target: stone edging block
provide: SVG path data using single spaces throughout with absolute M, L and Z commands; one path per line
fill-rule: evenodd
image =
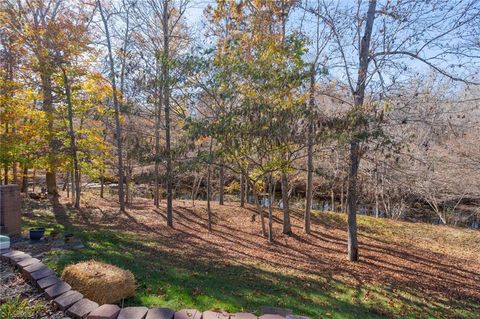
M 67 310 L 66 309 L 74 304 L 80 300 L 83 299 L 83 295 L 79 292 L 74 290 L 70 290 L 54 299 L 53 303 L 54 303 L 57 308 L 63 311 Z
M 183 309 L 181 310 L 176 312 L 174 316 L 174 319 L 201 319 L 202 317 L 202 312 L 199 311 L 195 309 Z
M 108 304 L 104 304 L 99 307 L 91 312 L 88 316 L 88 319 L 116 319 L 121 309 L 118 305 Z
M 175 315 L 175 311 L 171 309 L 167 308 L 152 308 L 154 309 L 149 309 L 145 319 L 173 319 L 174 315 Z
M 51 275 L 47 277 L 41 279 L 36 282 L 38 288 L 43 291 L 47 288 L 61 281 L 60 280 L 56 275 Z
M 77 302 L 67 309 L 66 313 L 67 315 L 77 319 L 81 319 L 85 318 L 93 311 L 99 307 L 97 303 L 86 298 L 84 298 Z
M 53 299 L 71 290 L 71 286 L 67 283 L 62 281 L 59 281 L 59 282 L 46 289 L 45 288 L 45 293 L 49 299 Z
M 121 309 L 119 314 L 118 315 L 117 319 L 144 319 L 148 311 L 148 307 L 127 307 Z

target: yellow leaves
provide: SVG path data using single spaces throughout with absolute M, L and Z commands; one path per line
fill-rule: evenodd
M 388 101 L 384 101 L 383 104 L 383 109 L 386 114 L 387 111 L 388 113 L 391 108 L 391 103 Z
M 201 137 L 195 140 L 194 144 L 198 147 L 199 146 L 206 145 L 206 144 L 210 139 L 210 137 L 206 136 L 202 136 L 204 137 Z

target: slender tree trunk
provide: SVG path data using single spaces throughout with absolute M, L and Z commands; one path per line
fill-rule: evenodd
M 58 196 L 57 186 L 56 181 L 56 162 L 57 146 L 55 141 L 53 125 L 54 120 L 52 79 L 50 74 L 48 70 L 43 71 L 41 76 L 43 99 L 42 107 L 45 112 L 47 119 L 47 134 L 49 143 L 48 164 L 46 176 L 47 193 L 55 197 Z
M 242 173 L 240 176 L 240 207 L 244 207 L 245 205 L 245 181 L 244 176 Z
M 359 146 L 358 142 L 352 142 L 350 145 L 350 161 L 349 184 L 348 193 L 347 197 L 348 221 L 348 259 L 351 261 L 358 261 L 358 252 L 357 229 L 356 217 L 357 203 L 357 175 L 359 163 Z
M 198 195 L 199 188 L 200 188 L 203 178 L 201 175 L 198 180 L 194 182 L 194 186 L 192 190 L 192 206 L 195 206 L 195 201 Z
M 75 201 L 75 184 L 76 182 L 74 172 L 73 170 L 70 170 L 70 179 L 71 181 L 70 186 L 72 197 L 72 203 L 76 202 Z
M 254 197 L 255 204 L 258 212 L 259 212 L 261 220 L 262 236 L 265 237 L 266 237 L 266 231 L 264 214 L 263 209 L 260 204 L 259 200 L 258 191 L 256 185 L 252 185 L 252 189 Z
M 195 206 L 195 199 L 194 195 L 196 191 L 197 180 L 197 176 L 195 174 L 195 177 L 192 188 L 191 192 L 191 196 L 192 206 Z
M 12 170 L 13 184 L 19 184 L 18 177 L 18 162 L 16 161 L 14 161 L 12 166 Z M 16 133 L 16 131 L 15 122 L 14 124 L 13 122 L 12 127 L 12 133 L 14 137 Z
M 100 196 L 103 200 L 104 196 L 104 170 L 102 166 L 101 172 L 100 183 L 101 181 Z
M 288 179 L 286 174 L 282 172 L 281 181 L 282 200 L 283 204 L 283 233 L 288 235 L 292 234 L 289 205 L 288 184 Z
M 69 180 L 70 172 L 66 172 L 65 183 L 65 189 L 67 194 L 67 198 L 70 198 L 70 182 Z
M 170 129 L 171 131 L 170 110 L 170 91 L 169 68 L 169 53 L 170 32 L 168 24 L 169 22 L 169 14 L 168 10 L 169 6 L 169 0 L 163 0 L 163 13 L 162 17 L 163 39 L 163 51 L 162 70 L 164 102 L 165 120 L 166 155 L 167 159 L 166 172 L 167 196 L 167 225 L 173 228 L 173 174 Z
M 66 73 L 65 69 L 62 69 L 64 86 L 66 94 L 67 104 L 68 117 L 69 127 L 70 149 L 73 162 L 74 171 L 75 179 L 75 200 L 74 207 L 78 209 L 80 206 L 80 192 L 81 194 L 80 184 L 79 167 L 78 162 L 76 141 L 74 128 L 73 125 L 73 109 L 71 97 L 71 91 L 68 77 Z
M 379 216 L 379 189 L 378 170 L 378 166 L 376 161 L 375 164 L 375 175 L 374 173 L 375 179 L 375 217 L 378 218 Z
M 311 211 L 312 207 L 313 187 L 313 142 L 314 128 L 313 119 L 310 119 L 308 131 L 307 144 L 307 173 L 306 196 L 305 204 L 304 227 L 304 232 L 309 234 L 311 229 Z
M 24 164 L 23 168 L 22 181 L 22 185 L 21 192 L 26 193 L 28 192 L 28 168 L 27 164 Z
M 65 174 L 64 181 L 63 189 L 62 190 L 67 192 L 67 198 L 69 198 L 69 178 L 70 172 L 67 171 Z
M 118 187 L 119 203 L 120 207 L 120 211 L 125 211 L 124 184 L 123 156 L 122 145 L 122 130 L 120 122 L 120 108 L 118 100 L 116 83 L 115 70 L 112 49 L 107 19 L 103 11 L 102 5 L 100 0 L 97 0 L 97 6 L 99 10 L 105 30 L 108 53 L 109 62 L 110 74 L 112 85 L 112 94 L 114 106 L 116 134 L 117 150 L 117 155 L 118 161 L 117 165 L 119 178 Z
M 212 155 L 213 139 L 210 139 L 209 152 L 208 162 L 207 171 L 207 203 L 208 223 L 208 231 L 212 233 L 212 221 L 211 202 L 211 176 L 212 172 L 211 171 L 212 159 Z
M 155 127 L 155 168 L 154 203 L 155 207 L 159 208 L 160 200 L 160 178 L 159 174 L 160 160 L 160 134 L 162 102 L 162 93 L 163 79 L 159 79 L 159 72 L 157 71 L 155 86 L 156 103 L 155 108 L 156 108 Z M 156 60 L 156 70 L 158 70 L 159 61 L 159 56 Z
M 100 183 L 101 181 L 100 196 L 103 200 L 104 196 L 104 192 L 105 176 L 105 168 L 103 164 L 102 162 L 101 170 Z M 105 144 L 107 135 L 107 130 L 106 127 L 103 131 L 103 141 Z
M 129 157 L 127 156 L 126 162 L 125 177 L 125 203 L 128 208 L 131 204 L 131 172 L 130 165 L 129 161 L 130 161 Z
M 219 175 L 220 179 L 219 184 L 220 182 L 219 189 L 219 205 L 224 205 L 224 186 L 225 180 L 224 167 L 221 163 Z
M 273 241 L 273 212 L 272 205 L 273 197 L 272 199 L 273 188 L 272 184 L 273 184 L 271 173 L 268 179 L 268 193 L 269 203 L 268 207 L 269 211 L 268 216 L 268 240 L 271 244 Z
M 36 178 L 36 170 L 34 167 L 33 171 L 32 182 L 32 192 L 35 192 Z
M 18 185 L 19 184 L 18 177 L 18 162 L 14 162 L 12 166 L 13 183 Z
M 333 211 L 334 212 L 336 207 L 335 206 L 335 196 L 334 187 L 332 184 L 331 189 L 331 211 Z
M 4 178 L 3 177 L 4 183 L 4 185 L 8 185 L 9 183 L 9 175 L 8 177 L 9 170 L 8 165 L 9 165 L 6 161 L 4 164 L 4 174 L 3 172 Z M 9 128 L 8 121 L 5 126 L 5 135 L 7 136 L 9 132 Z
M 248 181 L 248 176 L 249 175 L 245 176 L 245 194 L 246 202 L 249 203 L 250 186 L 249 182 Z
M 212 221 L 211 202 L 211 160 L 209 159 L 207 170 L 207 203 L 208 223 L 208 231 L 211 232 L 212 232 Z
M 341 189 L 340 196 L 340 200 L 341 212 L 344 213 L 345 211 L 344 194 L 344 181 L 342 178 Z
M 356 216 L 357 206 L 357 189 L 358 169 L 360 161 L 360 146 L 356 136 L 354 136 L 350 144 L 350 155 L 349 184 L 347 197 L 348 213 L 347 221 L 348 225 L 348 231 L 347 235 L 348 241 L 348 259 L 351 261 L 358 261 L 359 257 L 358 249 Z M 359 116 L 362 111 L 361 109 L 363 105 L 365 92 L 369 59 L 370 42 L 375 16 L 376 0 L 370 0 L 366 20 L 366 24 L 363 36 L 360 43 L 359 64 L 358 76 L 356 88 L 354 94 L 354 114 L 355 118 L 354 123 L 353 134 L 357 133 L 360 125 Z
M 4 185 L 10 184 L 9 183 L 9 179 L 8 172 L 9 174 L 8 164 L 4 164 Z
M 66 172 L 64 178 L 63 186 L 62 187 L 62 191 L 66 191 L 66 188 L 68 184 L 68 178 L 69 174 L 70 173 Z

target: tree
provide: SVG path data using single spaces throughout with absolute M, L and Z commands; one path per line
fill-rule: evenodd
M 369 130 L 366 108 L 370 105 L 366 100 L 367 93 L 371 95 L 368 100 L 370 102 L 374 94 L 388 96 L 388 91 L 398 85 L 399 78 L 411 76 L 414 72 L 415 65 L 419 63 L 453 80 L 474 83 L 472 75 L 467 73 L 470 58 L 476 49 L 469 44 L 476 36 L 474 30 L 480 19 L 478 4 L 474 1 L 457 1 L 453 4 L 447 1 L 435 2 L 417 2 L 405 1 L 389 2 L 378 5 L 376 0 L 369 0 L 367 5 L 358 0 L 356 5 L 337 5 L 323 2 L 320 10 L 308 9 L 313 13 L 319 16 L 331 30 L 333 35 L 331 60 L 340 63 L 343 67 L 341 78 L 350 91 L 352 100 L 348 116 L 350 123 L 350 151 L 349 178 L 347 198 L 348 212 L 348 260 L 358 261 L 358 248 L 356 219 L 358 192 L 358 171 L 362 154 L 362 144 L 373 136 Z M 463 61 L 455 67 L 444 62 L 446 58 Z M 454 34 L 456 42 L 450 41 Z
M 108 52 L 108 59 L 112 89 L 112 96 L 114 109 L 115 127 L 116 132 L 117 156 L 118 182 L 118 192 L 120 208 L 120 211 L 125 211 L 124 175 L 122 141 L 122 130 L 120 122 L 120 109 L 117 92 L 115 69 L 110 35 L 107 17 L 102 6 L 101 0 L 97 0 L 97 4 L 101 17 L 105 33 Z
M 298 135 L 292 133 L 292 129 L 301 115 L 303 97 L 299 89 L 304 78 L 304 66 L 301 58 L 304 52 L 302 40 L 295 33 L 287 35 L 285 27 L 287 14 L 294 3 L 254 2 L 252 6 L 230 2 L 220 2 L 211 13 L 212 22 L 217 24 L 216 32 L 219 36 L 214 64 L 218 71 L 219 95 L 229 98 L 235 95 L 237 100 L 231 109 L 227 109 L 224 114 L 220 114 L 211 130 L 221 146 L 227 162 L 232 164 L 232 170 L 245 176 L 253 191 L 262 226 L 262 234 L 266 236 L 263 211 L 258 202 L 258 197 L 263 180 L 275 172 L 279 172 L 282 176 L 284 211 L 284 233 L 290 233 L 288 202 L 288 183 L 287 176 L 299 148 Z

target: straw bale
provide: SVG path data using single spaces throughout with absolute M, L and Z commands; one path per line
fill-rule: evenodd
M 131 272 L 112 265 L 92 260 L 91 260 L 67 266 L 62 273 L 62 279 L 72 286 L 72 288 L 82 293 L 87 298 L 101 304 L 115 303 L 125 298 L 133 297 L 135 293 L 135 279 Z

